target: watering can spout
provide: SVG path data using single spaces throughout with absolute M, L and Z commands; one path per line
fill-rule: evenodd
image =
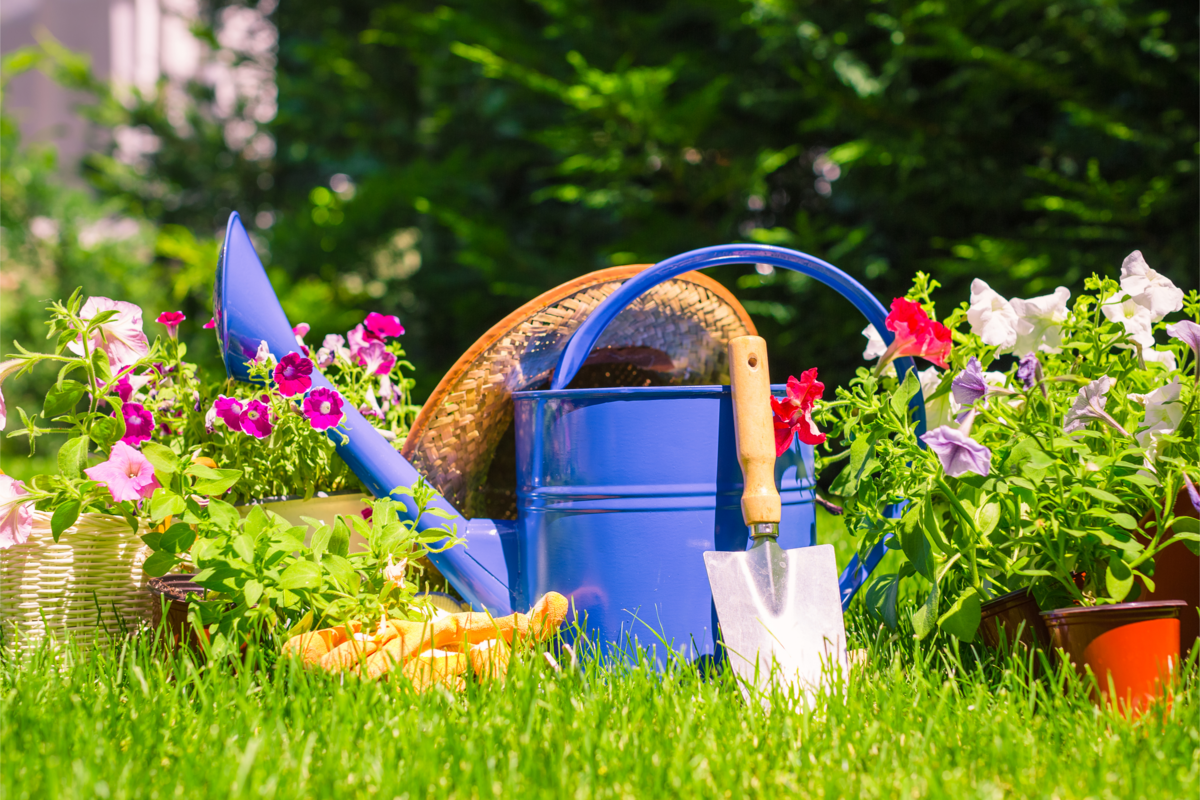
M 219 344 L 229 376 L 248 381 L 247 362 L 254 357 L 262 341 L 277 360 L 301 348 L 237 212 L 230 216 L 218 266 L 214 291 L 214 313 Z M 441 495 L 435 495 L 428 507 L 440 510 L 444 518 L 427 513 L 415 521 L 419 530 L 451 526 L 467 543 L 430 556 L 437 569 L 472 606 L 503 616 L 514 611 L 510 575 L 516 572 L 513 522 L 485 519 L 465 520 Z M 346 439 L 332 435 L 340 457 L 376 497 L 390 496 L 404 504 L 407 519 L 416 519 L 417 509 L 412 497 L 396 490 L 413 486 L 422 479 L 419 473 L 356 409 L 347 403 L 341 429 Z M 312 375 L 314 387 L 336 388 L 316 370 Z

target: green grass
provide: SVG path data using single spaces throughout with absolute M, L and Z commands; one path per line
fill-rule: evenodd
M 766 704 L 743 702 L 739 687 L 725 676 L 706 680 L 686 666 L 660 674 L 644 668 L 601 668 L 595 663 L 556 674 L 532 658 L 517 664 L 505 685 L 470 685 L 462 696 L 439 691 L 416 696 L 406 685 L 341 680 L 252 656 L 253 668 L 199 665 L 187 656 L 156 656 L 146 637 L 90 658 L 45 653 L 0 662 L 0 797 L 294 798 L 375 797 L 758 797 L 1195 797 L 1200 739 L 1194 659 L 1171 708 L 1131 721 L 1090 705 L 1079 682 L 1062 673 L 1031 681 L 1025 664 L 942 643 L 915 649 L 912 640 L 867 628 L 851 614 L 852 643 L 872 646 L 871 665 L 855 671 L 847 691 L 823 698 L 814 710 L 793 707 L 778 693 Z

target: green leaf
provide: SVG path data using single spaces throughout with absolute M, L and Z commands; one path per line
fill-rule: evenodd
M 252 540 L 256 539 L 259 534 L 268 524 L 268 519 L 264 511 L 261 506 L 256 505 L 252 507 L 245 519 L 243 529 L 246 535 Z
M 1013 447 L 1004 463 L 1004 470 L 1006 474 L 1015 476 L 1019 474 L 1035 482 L 1040 482 L 1055 461 L 1039 447 L 1037 441 L 1031 438 L 1025 438 Z
M 344 557 L 348 555 L 349 551 L 350 533 L 341 516 L 337 516 L 328 546 L 328 552 L 333 555 Z
M 123 414 L 115 417 L 101 417 L 93 421 L 90 433 L 92 438 L 101 448 L 106 450 L 111 449 L 114 443 L 122 438 L 126 432 Z
M 243 585 L 243 592 L 247 605 L 253 606 L 257 604 L 263 593 L 264 587 L 262 583 L 255 579 L 250 579 Z
M 76 499 L 71 499 L 59 506 L 53 513 L 51 520 L 52 535 L 55 542 L 58 542 L 59 538 L 64 531 L 74 525 L 80 515 L 81 503 Z
M 1134 579 L 1130 567 L 1118 557 L 1113 557 L 1109 561 L 1105 576 L 1105 585 L 1110 597 L 1118 602 L 1124 600 L 1132 589 Z
M 152 577 L 160 577 L 168 572 L 175 565 L 176 561 L 175 556 L 167 552 L 159 550 L 153 553 L 147 558 L 143 565 L 143 569 L 146 574 Z
M 246 532 L 234 537 L 232 541 L 232 546 L 239 557 L 248 564 L 253 564 L 255 554 L 253 540 Z
M 1113 512 L 1106 515 L 1116 524 L 1128 530 L 1136 530 L 1138 527 L 1137 521 L 1129 514 L 1121 512 Z
M 952 546 L 946 537 L 941 524 L 941 515 L 933 504 L 931 495 L 927 493 L 924 499 L 922 512 L 922 520 L 926 533 L 930 539 L 946 557 L 952 555 Z
M 868 611 L 874 616 L 880 619 L 892 630 L 896 630 L 898 625 L 897 608 L 898 593 L 901 580 L 908 575 L 912 575 L 913 569 L 911 565 L 905 564 L 899 572 L 882 575 L 872 582 L 868 588 L 864 598 Z
M 962 641 L 973 642 L 981 620 L 981 606 L 980 599 L 974 588 L 969 588 L 960 594 L 948 611 L 938 619 L 938 625 L 944 630 Z
M 934 583 L 923 604 L 913 612 L 911 619 L 917 640 L 923 640 L 937 628 L 937 615 L 939 595 L 939 586 Z
M 1106 491 L 1094 487 L 1084 486 L 1082 490 L 1095 498 L 1103 502 L 1118 506 L 1122 505 L 1122 501 L 1116 496 Z
M 162 536 L 160 543 L 160 548 L 169 552 L 177 554 L 188 551 L 195 541 L 196 535 L 191 526 L 184 523 L 175 523 Z
M 157 550 L 161 549 L 161 544 L 162 532 L 152 531 L 140 537 L 144 544 L 152 550 Z
M 231 531 L 237 528 L 241 519 L 239 513 L 233 505 L 217 499 L 210 499 L 207 509 L 208 517 L 211 524 L 227 531 Z
M 983 504 L 974 514 L 977 527 L 981 536 L 986 536 L 992 532 L 996 527 L 1000 519 L 1002 509 L 999 502 L 993 501 Z
M 315 588 L 321 585 L 321 568 L 311 561 L 299 560 L 292 563 L 280 576 L 279 587 L 283 589 L 292 590 L 302 588 Z
M 319 525 L 313 534 L 310 546 L 311 551 L 318 560 L 326 551 L 332 535 L 332 528 L 327 525 Z
M 94 370 L 98 379 L 106 384 L 112 381 L 113 375 L 110 362 L 106 352 L 102 348 L 98 348 L 92 352 L 91 360 Z
M 75 381 L 66 381 L 62 387 L 55 386 L 51 388 L 46 397 L 43 405 L 42 416 L 47 419 L 53 419 L 73 410 L 83 396 L 85 390 L 83 385 Z
M 923 522 L 923 507 L 911 503 L 909 508 L 900 521 L 899 530 L 899 536 L 901 547 L 917 572 L 933 582 L 934 579 L 934 560 L 930 544 L 925 532 Z
M 307 632 L 311 630 L 315 618 L 313 609 L 309 609 L 297 622 L 288 629 L 288 634 L 290 638 Z
M 80 477 L 87 464 L 88 438 L 81 436 L 68 440 L 59 450 L 57 460 L 60 472 L 65 477 Z
M 197 478 L 193 486 L 194 491 L 202 494 L 215 496 L 223 494 L 241 478 L 243 471 L 234 469 L 212 469 L 202 465 L 192 464 L 187 468 L 187 473 Z
M 166 476 L 177 474 L 179 467 L 179 458 L 169 447 L 153 442 L 144 442 L 141 449 L 143 454 L 150 462 L 154 469 L 156 476 L 161 476 L 165 483 Z
M 149 511 L 151 518 L 154 522 L 160 522 L 167 517 L 182 513 L 186 508 L 186 502 L 184 498 L 165 488 L 158 488 L 153 494 Z
M 322 561 L 322 565 L 329 573 L 336 583 L 344 589 L 349 588 L 355 573 L 353 566 L 350 561 L 343 557 L 335 554 L 327 554 Z
M 914 369 L 908 371 L 904 380 L 893 393 L 890 401 L 891 409 L 900 420 L 908 420 L 909 404 L 920 388 L 920 381 Z
M 857 494 L 859 484 L 863 478 L 870 474 L 871 456 L 874 450 L 875 435 L 864 435 L 855 438 L 851 444 L 849 462 L 844 471 L 847 475 L 842 492 L 844 496 Z

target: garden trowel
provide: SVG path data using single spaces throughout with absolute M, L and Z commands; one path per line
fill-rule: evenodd
M 783 551 L 777 543 L 782 504 L 775 482 L 775 448 L 766 342 L 758 336 L 742 336 L 729 341 L 729 359 L 736 445 L 744 479 L 741 507 L 753 545 L 743 552 L 716 551 L 703 553 L 726 655 L 735 673 L 760 690 L 768 686 L 773 676 L 795 687 L 810 701 L 820 684 L 848 674 L 843 616 L 833 547 L 825 544 Z

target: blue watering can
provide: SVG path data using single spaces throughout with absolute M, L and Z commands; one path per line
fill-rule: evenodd
M 454 525 L 467 544 L 430 556 L 438 570 L 473 607 L 502 615 L 527 608 L 547 590 L 566 594 L 590 641 L 604 652 L 660 642 L 690 658 L 715 654 L 716 616 L 701 553 L 711 550 L 745 550 L 749 543 L 739 504 L 743 479 L 734 446 L 731 394 L 728 386 L 566 389 L 608 324 L 630 303 L 653 286 L 689 271 L 727 264 L 763 263 L 803 273 L 840 291 L 889 342 L 885 308 L 861 285 L 831 264 L 789 249 L 757 245 L 727 245 L 701 249 L 667 259 L 628 280 L 593 310 L 562 350 L 550 389 L 513 393 L 517 454 L 518 520 L 465 519 L 440 496 L 433 502 L 450 520 L 425 515 L 419 527 Z M 263 340 L 277 359 L 300 348 L 238 214 L 230 216 L 214 289 L 214 316 L 228 375 L 247 380 L 247 364 Z M 375 496 L 418 482 L 419 472 L 349 404 L 337 453 Z M 812 545 L 815 538 L 813 449 L 795 441 L 775 466 L 784 509 L 779 544 L 784 549 Z M 882 543 L 862 563 L 855 557 L 840 580 L 844 608 L 884 554 Z M 417 513 L 410 496 L 397 494 L 411 518 Z M 914 365 L 906 357 L 895 362 L 901 376 Z M 314 371 L 313 387 L 335 387 Z M 914 405 L 924 426 L 922 397 Z

